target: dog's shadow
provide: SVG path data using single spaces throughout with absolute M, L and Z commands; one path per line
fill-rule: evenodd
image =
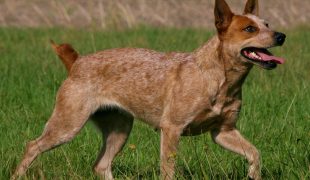
M 178 166 L 176 169 L 175 179 L 182 180 L 198 180 L 202 179 L 219 180 L 233 179 L 237 180 L 248 179 L 246 171 L 242 172 L 236 171 L 228 172 L 224 175 L 221 171 L 217 173 L 213 171 L 212 176 L 209 172 L 201 173 L 199 169 L 190 169 L 186 168 L 183 166 Z M 130 168 L 129 166 L 120 165 L 116 165 L 112 168 L 116 171 L 114 171 L 114 175 L 116 179 L 128 179 L 141 180 L 150 179 L 159 180 L 160 178 L 160 172 L 159 168 L 153 168 L 157 166 L 153 165 L 149 165 L 149 166 L 142 169 L 137 173 L 137 169 Z M 264 171 L 263 174 L 265 174 Z

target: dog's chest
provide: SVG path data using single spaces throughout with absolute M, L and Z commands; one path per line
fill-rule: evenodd
M 211 106 L 207 106 L 206 108 L 201 110 L 194 116 L 193 120 L 185 129 L 183 133 L 183 135 L 198 135 L 202 133 L 206 132 L 212 129 L 221 127 L 224 124 L 233 126 L 235 124 L 239 114 L 241 106 L 241 99 L 237 97 L 225 96 L 224 97 L 219 95 L 212 103 Z

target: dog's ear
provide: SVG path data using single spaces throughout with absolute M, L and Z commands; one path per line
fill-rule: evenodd
M 258 0 L 247 0 L 247 2 L 244 10 L 244 14 L 252 14 L 257 16 L 259 15 L 259 11 Z
M 219 34 L 220 34 L 225 31 L 226 31 L 230 24 L 234 15 L 230 9 L 228 5 L 225 1 L 226 0 L 216 0 L 215 3 L 214 15 L 215 17 L 215 25 L 217 29 Z

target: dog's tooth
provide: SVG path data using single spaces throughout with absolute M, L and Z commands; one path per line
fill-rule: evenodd
M 251 52 L 250 55 L 255 58 L 260 59 L 261 59 L 260 55 L 259 57 L 256 52 Z

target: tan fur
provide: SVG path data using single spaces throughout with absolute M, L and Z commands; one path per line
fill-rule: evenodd
M 73 48 L 70 44 L 62 44 L 58 45 L 52 40 L 50 40 L 51 45 L 54 50 L 59 57 L 61 59 L 65 66 L 68 72 L 71 68 L 74 62 L 75 62 L 79 55 L 78 54 Z
M 274 45 L 273 31 L 264 26 L 263 21 L 252 15 L 233 15 L 224 0 L 216 0 L 215 12 L 216 16 L 216 25 L 220 35 L 214 37 L 201 47 L 192 53 L 163 53 L 145 49 L 129 48 L 105 50 L 94 54 L 81 57 L 75 61 L 70 52 L 60 57 L 70 72 L 68 77 L 58 91 L 54 112 L 48 122 L 42 135 L 37 139 L 28 143 L 24 157 L 14 174 L 13 179 L 24 174 L 33 160 L 41 153 L 71 140 L 81 129 L 91 116 L 102 131 L 105 142 L 94 167 L 95 171 L 105 179 L 113 179 L 111 168 L 112 161 L 125 143 L 131 130 L 134 117 L 143 121 L 153 127 L 160 129 L 161 135 L 160 155 L 161 161 L 161 179 L 172 179 L 174 174 L 174 162 L 180 135 L 196 135 L 210 131 L 214 142 L 229 150 L 244 156 L 249 161 L 249 177 L 260 180 L 260 156 L 256 148 L 243 137 L 236 128 L 236 124 L 242 103 L 242 85 L 253 65 L 240 55 L 240 50 L 247 45 L 269 47 Z M 251 35 L 242 32 L 242 27 L 250 24 L 255 25 L 260 31 Z M 252 9 L 251 2 L 257 5 L 257 1 L 250 1 L 246 4 Z M 58 50 L 60 46 L 55 46 L 57 54 L 61 54 Z

